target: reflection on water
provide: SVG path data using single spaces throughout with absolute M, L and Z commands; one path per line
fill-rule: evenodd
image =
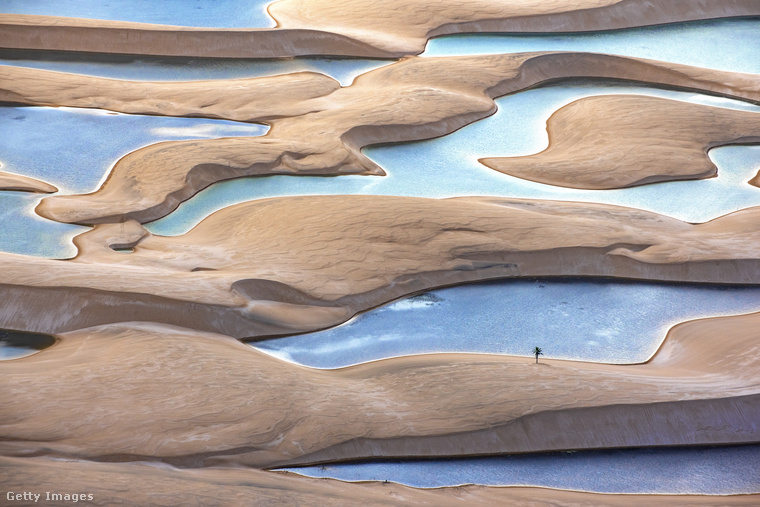
M 465 34 L 444 36 L 430 40 L 422 56 L 442 56 L 511 53 L 537 51 L 575 51 L 604 53 L 644 58 L 735 72 L 760 73 L 760 18 L 746 19 L 725 19 L 672 24 L 603 32 L 563 34 Z
M 586 279 L 541 279 L 537 280 L 513 280 L 456 286 L 404 299 L 357 316 L 345 324 L 324 331 L 251 343 L 256 348 L 281 359 L 316 368 L 336 368 L 390 357 L 437 352 L 473 352 L 531 356 L 534 346 L 541 346 L 546 357 L 610 363 L 632 363 L 646 361 L 659 347 L 669 328 L 680 322 L 702 317 L 738 314 L 760 311 L 760 287 L 747 287 L 652 283 Z
M 592 191 L 563 188 L 524 180 L 491 170 L 477 161 L 484 157 L 529 155 L 544 150 L 548 144 L 546 121 L 552 113 L 561 107 L 582 97 L 615 94 L 635 94 L 661 97 L 708 105 L 760 112 L 760 107 L 737 101 L 702 95 L 623 85 L 576 84 L 543 87 L 500 98 L 496 102 L 499 108 L 496 114 L 465 127 L 452 134 L 431 140 L 365 148 L 362 152 L 387 171 L 388 176 L 341 176 L 337 178 L 278 176 L 250 178 L 219 183 L 211 186 L 183 204 L 172 214 L 147 226 L 155 234 L 172 235 L 184 233 L 214 211 L 233 204 L 265 197 L 312 194 L 361 194 L 415 196 L 440 198 L 467 195 L 499 196 L 607 203 L 644 209 L 692 222 L 703 222 L 745 207 L 760 205 L 760 189 L 745 183 L 760 170 L 760 147 L 725 147 L 712 150 L 709 154 L 719 169 L 719 177 L 705 180 L 671 182 L 618 190 Z
M 49 347 L 55 343 L 55 338 L 50 335 L 24 332 L 0 329 L 0 360 L 14 359 L 27 356 Z
M 493 486 L 530 486 L 601 493 L 726 495 L 760 493 L 760 445 L 736 447 L 706 447 L 589 451 L 482 458 L 370 462 L 281 469 L 312 477 L 326 477 L 349 481 L 390 481 L 421 488 L 450 487 L 467 484 L 477 484 Z
M 112 166 L 119 158 L 136 149 L 161 141 L 174 140 L 263 135 L 269 127 L 261 125 L 217 120 L 130 115 L 89 109 L 32 107 L 1 107 L 0 112 L 0 162 L 2 170 L 33 177 L 57 186 L 63 194 L 92 192 L 98 188 Z M 85 231 L 85 227 L 57 223 L 37 216 L 33 210 L 44 195 L 0 191 L 0 216 L 2 220 L 2 233 L 0 237 L 0 251 L 57 258 L 71 257 L 77 252 L 69 238 Z
M 119 55 L 103 55 L 88 53 L 54 52 L 19 50 L 0 50 L 0 65 L 9 65 L 127 80 L 148 81 L 182 81 L 249 78 L 308 71 L 321 73 L 332 77 L 345 86 L 349 86 L 356 76 L 393 62 L 389 60 L 316 57 L 277 59 L 186 58 Z
M 80 0 L 72 1 L 50 0 L 3 0 L 0 4 L 0 12 L 5 13 L 72 17 L 200 27 L 239 28 L 263 28 L 276 26 L 274 20 L 267 14 L 266 7 L 274 0 L 131 0 L 127 1 L 109 0 Z

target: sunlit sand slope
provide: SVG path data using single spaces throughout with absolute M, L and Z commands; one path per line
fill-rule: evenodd
M 239 337 L 253 337 L 316 329 L 341 323 L 355 313 L 411 293 L 435 287 L 478 280 L 524 276 L 606 276 L 658 280 L 733 283 L 760 283 L 760 237 L 756 232 L 760 208 L 749 208 L 697 226 L 646 211 L 599 204 L 496 198 L 433 199 L 359 195 L 286 197 L 262 200 L 232 206 L 212 214 L 187 234 L 175 237 L 152 236 L 135 222 L 104 225 L 74 239 L 82 253 L 71 262 L 8 254 L 0 254 L 0 281 L 10 303 L 0 306 L 0 327 L 47 332 L 60 332 L 112 322 L 142 320 L 167 323 Z M 135 248 L 132 254 L 115 253 L 111 248 Z
M 395 358 L 337 370 L 315 370 L 281 361 L 225 336 L 145 323 L 128 323 L 98 327 L 62 334 L 60 342 L 37 354 L 0 364 L 0 402 L 4 408 L 0 423 L 0 453 L 7 456 L 57 456 L 98 460 L 158 460 L 189 467 L 237 464 L 259 467 L 383 456 L 448 456 L 571 449 L 759 442 L 760 436 L 759 313 L 743 316 L 692 321 L 673 328 L 661 349 L 649 363 L 628 366 L 546 360 L 534 365 L 532 358 L 459 354 L 442 354 Z
M 760 3 L 756 0 L 569 0 L 461 0 L 454 2 L 389 0 L 381 3 L 368 0 L 335 1 L 283 0 L 269 6 L 268 11 L 279 25 L 273 29 L 233 29 L 197 28 L 60 17 L 7 14 L 0 15 L 0 47 L 128 54 L 214 57 L 263 58 L 314 55 L 343 55 L 377 57 L 398 57 L 422 52 L 429 37 L 455 33 L 502 32 L 577 32 L 626 28 L 696 20 L 760 15 Z
M 40 193 L 53 193 L 59 190 L 54 186 L 39 180 L 22 175 L 0 171 L 0 190 Z
M 549 146 L 544 152 L 524 157 L 480 159 L 483 164 L 504 173 L 538 182 L 574 188 L 599 189 L 619 188 L 656 182 L 714 177 L 718 171 L 706 154 L 713 147 L 734 144 L 760 143 L 760 114 L 642 96 L 601 96 L 582 99 L 565 106 L 551 116 L 548 122 Z
M 0 471 L 5 479 L 4 484 L 9 491 L 19 492 L 31 490 L 42 494 L 41 503 L 46 491 L 62 493 L 73 490 L 93 493 L 93 499 L 82 504 L 109 506 L 121 504 L 171 507 L 196 503 L 206 506 L 249 506 L 252 502 L 269 506 L 306 506 L 322 507 L 326 505 L 353 507 L 357 505 L 388 506 L 406 505 L 435 507 L 513 505 L 568 507 L 609 505 L 614 506 L 712 506 L 757 505 L 760 499 L 757 495 L 718 496 L 622 495 L 604 495 L 537 488 L 505 488 L 470 486 L 429 490 L 415 489 L 391 483 L 365 483 L 351 484 L 333 480 L 304 478 L 293 474 L 234 469 L 211 469 L 193 470 L 154 466 L 142 463 L 61 462 L 43 458 L 0 458 Z M 18 506 L 29 504 L 14 501 Z
M 29 104 L 104 108 L 131 113 L 182 115 L 268 122 L 273 128 L 264 137 L 167 142 L 137 150 L 118 161 L 105 183 L 94 193 L 81 196 L 57 196 L 43 200 L 37 210 L 42 216 L 64 222 L 89 224 L 134 219 L 144 223 L 167 215 L 188 197 L 216 181 L 248 175 L 281 174 L 313 175 L 340 174 L 384 174 L 381 168 L 361 154 L 360 149 L 369 144 L 416 140 L 441 136 L 495 112 L 493 98 L 561 79 L 598 78 L 643 82 L 657 86 L 699 91 L 760 103 L 759 76 L 718 71 L 662 62 L 589 53 L 525 53 L 471 57 L 411 58 L 361 75 L 352 86 L 340 88 L 332 78 L 310 73 L 240 80 L 185 83 L 138 83 L 12 67 L 0 68 L 0 100 Z

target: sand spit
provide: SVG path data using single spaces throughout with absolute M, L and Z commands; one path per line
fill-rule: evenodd
M 391 0 L 380 4 L 366 0 L 308 2 L 304 0 L 282 0 L 270 6 L 268 11 L 278 24 L 276 29 L 209 29 L 60 17 L 0 14 L 0 47 L 6 48 L 199 57 L 268 58 L 313 55 L 343 55 L 371 57 L 399 57 L 422 52 L 429 37 L 455 33 L 508 32 L 575 32 L 618 29 L 697 20 L 760 15 L 760 3 L 756 0 L 683 0 L 676 2 L 664 0 L 524 0 L 517 2 L 506 0 L 467 0 L 442 4 L 435 0 L 424 0 L 411 3 L 401 0 Z
M 310 73 L 240 80 L 181 83 L 152 83 L 121 81 L 13 67 L 0 67 L 0 101 L 34 105 L 102 108 L 131 113 L 186 115 L 271 123 L 272 129 L 263 137 L 159 143 L 136 151 L 120 159 L 101 188 L 92 194 L 45 198 L 36 211 L 43 216 L 62 222 L 88 224 L 114 222 L 124 218 L 147 222 L 161 218 L 175 209 L 181 202 L 216 181 L 249 175 L 280 174 L 318 175 L 361 174 L 383 175 L 383 170 L 359 152 L 364 145 L 415 140 L 442 136 L 495 112 L 494 98 L 557 80 L 584 78 L 635 81 L 663 87 L 698 91 L 760 103 L 757 75 L 724 72 L 656 61 L 588 53 L 545 53 L 409 59 L 360 75 L 350 87 L 340 88 L 333 79 Z
M 591 505 L 624 506 L 650 505 L 657 506 L 710 506 L 757 505 L 760 499 L 759 495 L 714 496 L 668 495 L 605 495 L 536 488 L 508 488 L 469 486 L 429 490 L 417 489 L 391 483 L 368 482 L 351 484 L 329 479 L 311 479 L 288 473 L 274 473 L 248 469 L 211 469 L 193 470 L 151 466 L 143 463 L 126 463 L 64 462 L 41 458 L 0 458 L 0 467 L 8 491 L 63 492 L 73 490 L 93 493 L 93 499 L 86 504 L 109 506 L 122 503 L 146 506 L 163 506 L 190 505 L 194 502 L 206 506 L 249 506 L 252 502 L 269 506 L 310 506 L 321 507 L 325 505 L 353 507 L 357 505 L 380 506 L 396 506 L 400 505 L 442 507 L 469 505 L 522 505 L 563 507 Z M 29 505 L 22 502 L 13 502 L 18 505 Z
M 637 96 L 602 96 L 580 99 L 558 110 L 548 119 L 549 147 L 541 153 L 523 157 L 484 158 L 480 160 L 484 165 L 504 173 L 537 182 L 573 188 L 604 189 L 627 187 L 663 181 L 709 178 L 717 175 L 717 168 L 706 155 L 710 148 L 732 144 L 760 143 L 760 114 L 699 105 L 657 98 Z
M 126 323 L 90 328 L 60 335 L 59 343 L 34 355 L 0 363 L 0 403 L 5 415 L 0 418 L 0 454 L 7 456 L 49 456 L 106 461 L 160 461 L 183 466 L 245 465 L 264 467 L 385 456 L 430 457 L 597 448 L 754 443 L 760 441 L 760 348 L 760 312 L 749 315 L 692 321 L 673 327 L 658 354 L 647 364 L 625 366 L 550 360 L 536 366 L 530 358 L 468 354 L 437 354 L 389 359 L 336 370 L 316 370 L 280 361 L 226 336 L 146 323 Z
M 45 182 L 29 177 L 17 174 L 0 171 L 0 191 L 16 191 L 38 193 L 53 193 L 58 191 L 58 188 Z
M 270 198 L 235 205 L 213 213 L 185 235 L 173 237 L 152 236 L 136 222 L 102 225 L 74 239 L 81 253 L 70 262 L 7 254 L 0 254 L 0 281 L 10 303 L 0 307 L 0 327 L 54 333 L 113 322 L 137 320 L 165 323 L 240 337 L 259 337 L 319 329 L 343 322 L 353 314 L 409 294 L 431 288 L 486 279 L 539 276 L 591 276 L 720 283 L 760 283 L 760 237 L 756 232 L 760 208 L 749 208 L 697 226 L 645 211 L 599 204 L 496 198 L 429 199 L 405 197 L 343 195 Z M 129 255 L 114 252 L 111 248 L 135 248 Z

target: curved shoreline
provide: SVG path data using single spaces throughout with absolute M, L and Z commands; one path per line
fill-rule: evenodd
M 600 190 L 629 187 L 667 181 L 710 178 L 717 174 L 717 168 L 707 156 L 708 150 L 721 146 L 760 143 L 760 114 L 685 103 L 665 99 L 628 95 L 586 97 L 573 102 L 554 112 L 547 122 L 549 145 L 543 152 L 520 157 L 483 158 L 478 161 L 492 169 L 513 176 L 541 183 L 571 188 Z M 657 143 L 666 137 L 670 141 L 665 145 Z
M 494 98 L 557 80 L 580 77 L 635 81 L 657 86 L 705 92 L 760 103 L 755 75 L 724 72 L 654 61 L 587 53 L 527 53 L 473 57 L 411 58 L 360 75 L 350 87 L 340 88 L 338 82 L 319 74 L 308 73 L 227 81 L 160 83 L 120 81 L 14 67 L 0 67 L 0 77 L 5 77 L 0 100 L 38 105 L 64 105 L 78 107 L 105 107 L 119 112 L 203 116 L 268 123 L 273 127 L 264 137 L 162 143 L 133 152 L 119 161 L 102 187 L 92 194 L 45 198 L 36 210 L 41 216 L 62 222 L 83 224 L 108 223 L 130 218 L 146 223 L 167 215 L 184 200 L 216 181 L 249 175 L 276 174 L 336 175 L 345 174 L 383 174 L 383 170 L 361 153 L 361 147 L 372 144 L 436 138 L 494 113 Z M 97 99 L 82 97 L 82 87 Z M 160 98 L 170 95 L 174 98 L 167 103 Z
M 455 33 L 513 32 L 525 33 L 598 31 L 721 18 L 760 16 L 760 5 L 754 0 L 724 0 L 719 4 L 705 0 L 673 3 L 666 0 L 585 0 L 573 2 L 525 2 L 518 6 L 507 2 L 479 1 L 443 6 L 431 0 L 416 3 L 412 6 L 402 0 L 390 0 L 381 8 L 365 0 L 356 0 L 335 5 L 324 1 L 317 10 L 300 0 L 283 0 L 269 5 L 268 13 L 278 23 L 275 29 L 208 29 L 64 17 L 0 14 L 0 47 L 11 48 L 174 56 L 260 58 L 326 55 L 377 57 L 400 57 L 423 52 L 428 38 Z
M 57 261 L 0 253 L 3 288 L 22 304 L 0 307 L 0 327 L 43 332 L 59 332 L 124 320 L 145 320 L 252 338 L 321 329 L 343 322 L 356 313 L 408 294 L 436 287 L 497 278 L 549 276 L 590 276 L 715 283 L 760 284 L 760 260 L 750 252 L 757 252 L 760 239 L 754 233 L 760 208 L 750 208 L 696 226 L 642 210 L 596 204 L 495 198 L 434 199 L 351 195 L 272 198 L 237 205 L 215 212 L 185 235 L 171 237 L 151 236 L 136 221 L 101 225 L 75 238 L 80 254 L 73 260 Z M 129 255 L 114 252 L 112 248 L 135 248 Z M 69 295 L 63 301 L 58 294 L 63 290 Z
M 655 506 L 673 506 L 675 501 L 682 506 L 757 505 L 760 495 L 709 496 L 705 495 L 617 495 L 573 492 L 546 488 L 465 486 L 449 488 L 419 489 L 392 483 L 369 482 L 351 483 L 330 479 L 313 479 L 286 472 L 265 472 L 256 470 L 222 469 L 185 470 L 169 467 L 160 468 L 146 464 L 133 463 L 59 462 L 44 458 L 0 458 L 0 468 L 6 476 L 9 491 L 67 491 L 73 484 L 80 490 L 94 493 L 91 504 L 107 506 L 122 503 L 169 507 L 202 499 L 204 505 L 221 507 L 250 505 L 251 497 L 273 507 L 298 505 L 320 507 L 326 504 L 349 507 L 358 505 L 389 506 L 405 505 L 435 507 L 456 507 L 464 504 L 489 507 L 500 504 L 568 507 L 580 504 L 618 506 L 650 505 Z M 106 491 L 103 487 L 104 483 L 114 486 Z
M 673 327 L 654 358 L 641 365 L 614 365 L 545 360 L 539 366 L 522 357 L 469 354 L 413 356 L 329 371 L 301 367 L 279 361 L 224 336 L 146 323 L 125 323 L 91 328 L 60 335 L 58 344 L 37 354 L 1 363 L 5 386 L 0 397 L 15 419 L 0 423 L 0 453 L 6 456 L 40 455 L 103 461 L 152 461 L 192 467 L 227 465 L 267 468 L 373 458 L 464 456 L 606 448 L 754 443 L 760 439 L 757 366 L 760 356 L 756 344 L 760 312 L 748 315 L 688 321 Z M 94 396 L 100 401 L 93 409 L 96 418 L 80 418 L 75 408 Z M 58 379 L 54 384 L 36 374 L 41 364 Z M 165 361 L 172 361 L 173 368 L 156 367 Z M 106 420 L 108 431 L 94 431 Z

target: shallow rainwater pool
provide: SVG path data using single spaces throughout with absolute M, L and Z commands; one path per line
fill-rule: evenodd
M 462 34 L 441 36 L 430 40 L 422 56 L 443 56 L 512 53 L 539 51 L 576 51 L 604 53 L 650 59 L 736 72 L 760 73 L 760 18 L 739 19 L 735 18 L 669 24 L 638 28 L 595 32 L 560 34 Z
M 492 116 L 469 125 L 449 135 L 431 140 L 367 147 L 362 152 L 386 170 L 388 176 L 341 176 L 336 178 L 279 176 L 247 178 L 214 184 L 182 204 L 171 215 L 146 225 L 155 234 L 176 235 L 186 232 L 208 215 L 224 207 L 254 199 L 292 195 L 361 194 L 413 196 L 439 198 L 469 195 L 496 196 L 605 203 L 645 209 L 690 222 L 703 222 L 746 207 L 760 205 L 760 189 L 747 183 L 760 169 L 760 146 L 721 147 L 710 151 L 710 156 L 718 167 L 719 177 L 703 180 L 670 182 L 617 190 L 578 190 L 532 182 L 497 172 L 480 164 L 477 159 L 485 157 L 526 155 L 542 151 L 548 144 L 546 121 L 555 110 L 580 98 L 598 95 L 633 94 L 661 97 L 707 105 L 760 112 L 760 107 L 737 101 L 698 94 L 612 84 L 576 84 L 538 88 L 497 99 L 498 111 Z
M 55 338 L 49 335 L 0 329 L 0 361 L 21 358 L 33 354 L 51 346 L 55 343 Z
M 250 343 L 257 349 L 281 359 L 316 368 L 337 368 L 392 357 L 427 353 L 452 352 L 485 353 L 530 356 L 535 345 L 541 347 L 546 357 L 551 358 L 623 364 L 647 361 L 659 347 L 669 328 L 680 322 L 705 317 L 748 313 L 760 310 L 760 287 L 728 286 L 615 281 L 611 280 L 554 278 L 556 279 L 511 280 L 463 285 L 432 291 L 397 301 L 359 315 L 342 325 L 323 331 Z
M 723 495 L 760 493 L 760 445 L 750 445 L 738 447 L 704 447 L 587 451 L 480 458 L 367 462 L 281 469 L 310 477 L 327 477 L 347 481 L 390 481 L 418 488 L 450 487 L 467 484 L 476 484 L 494 486 L 529 486 L 602 493 Z
M 71 17 L 199 27 L 238 28 L 259 28 L 274 27 L 276 23 L 267 13 L 266 8 L 274 0 L 131 0 L 127 1 L 111 0 L 78 0 L 74 1 L 48 0 L 1 0 L 0 5 L 0 12 L 5 13 Z
M 36 178 L 57 186 L 62 194 L 87 193 L 97 189 L 117 160 L 131 151 L 160 141 L 262 135 L 269 129 L 264 125 L 205 119 L 131 115 L 90 109 L 35 107 L 0 107 L 0 170 Z M 44 196 L 20 192 L 0 191 L 0 218 L 3 224 L 0 239 L 0 251 L 57 258 L 71 257 L 77 252 L 70 239 L 88 228 L 43 219 L 32 211 Z

